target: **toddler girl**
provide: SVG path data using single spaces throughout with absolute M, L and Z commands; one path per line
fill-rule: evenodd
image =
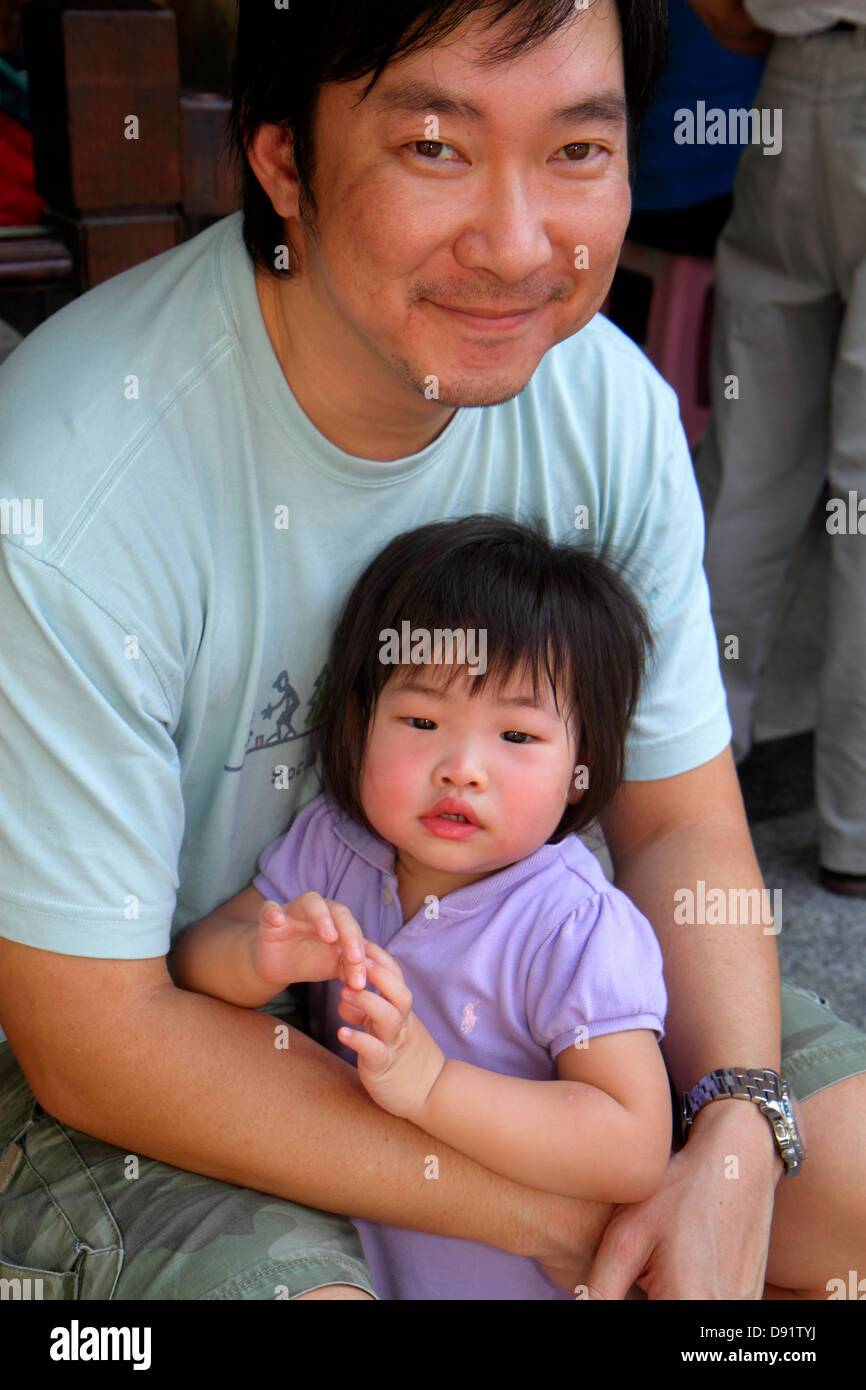
M 250 943 L 240 951 L 226 928 L 234 900 L 185 932 L 178 954 L 191 982 L 206 958 L 208 994 L 259 1007 L 290 982 L 311 980 L 311 1035 L 358 1067 L 360 1079 L 376 1103 L 431 1135 L 424 1169 L 405 1180 L 439 1182 L 447 1202 L 447 1144 L 502 1175 L 543 1190 L 616 1204 L 647 1199 L 660 1183 L 670 1153 L 670 1090 L 659 1046 L 666 1004 L 660 949 L 649 923 L 608 880 L 575 833 L 602 815 L 622 776 L 625 739 L 650 647 L 642 610 L 608 564 L 573 545 L 550 543 L 539 521 L 527 526 L 491 515 L 429 525 L 397 537 L 371 563 L 352 590 L 334 637 L 319 737 L 323 791 L 264 852 L 243 907 L 259 906 L 258 920 L 232 924 Z M 379 1297 L 401 1299 L 539 1299 L 568 1297 L 533 1260 L 480 1244 L 355 1220 Z

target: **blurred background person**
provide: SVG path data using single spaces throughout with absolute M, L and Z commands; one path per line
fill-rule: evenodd
M 866 505 L 857 526 L 857 503 L 866 490 L 866 0 L 725 0 L 692 0 L 692 7 L 721 38 L 749 25 L 762 26 L 775 35 L 756 101 L 757 108 L 783 111 L 782 150 L 770 158 L 758 144 L 745 147 L 737 169 L 733 213 L 718 242 L 712 367 L 713 417 L 698 463 L 714 499 L 705 560 L 720 647 L 737 637 L 737 658 L 722 660 L 737 761 L 744 759 L 753 742 L 753 708 L 774 605 L 794 550 L 825 487 L 828 491 L 828 596 L 815 739 L 815 779 L 821 883 L 833 892 L 866 897 Z M 719 12 L 728 11 L 726 30 Z
M 763 32 L 751 37 L 744 54 L 723 46 L 685 0 L 669 0 L 669 52 L 666 73 L 642 123 L 633 197 L 633 213 L 626 237 L 631 241 L 672 253 L 714 257 L 716 241 L 732 209 L 732 190 L 741 147 L 728 144 L 680 144 L 675 140 L 676 112 L 684 108 L 694 110 L 698 101 L 726 110 L 751 107 L 761 78 L 764 59 L 752 55 L 768 48 L 771 41 Z M 647 278 L 622 268 L 615 279 L 607 314 L 638 343 L 644 340 L 653 285 Z

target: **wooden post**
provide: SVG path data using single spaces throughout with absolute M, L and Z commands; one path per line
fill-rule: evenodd
M 176 27 L 173 13 L 139 2 L 137 7 L 98 8 L 99 0 L 91 0 L 88 9 L 36 0 L 24 11 L 37 190 L 52 208 L 45 216 L 67 237 L 77 253 L 82 289 L 86 289 L 174 245 L 179 241 L 178 207 L 182 197 L 180 146 L 180 102 Z

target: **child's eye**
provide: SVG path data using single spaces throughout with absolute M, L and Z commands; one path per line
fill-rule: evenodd
M 432 720 L 416 717 L 407 717 L 410 726 L 415 727 L 425 726 L 431 729 L 436 727 Z
M 531 735 L 520 731 L 506 731 L 501 736 L 508 741 L 522 743 L 535 737 Z

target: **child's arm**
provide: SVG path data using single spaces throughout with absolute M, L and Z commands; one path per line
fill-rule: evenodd
M 281 907 L 251 886 L 204 918 L 186 928 L 169 956 L 169 967 L 176 986 L 253 1009 L 266 1003 L 290 983 L 340 978 L 362 988 L 366 980 L 364 940 L 359 926 L 346 906 L 309 891 Z
M 355 1024 L 365 1019 L 369 1032 L 340 1029 L 340 1039 L 358 1053 L 358 1071 L 367 1090 L 379 1104 L 501 1175 L 551 1193 L 605 1202 L 625 1203 L 645 1200 L 657 1189 L 669 1160 L 671 1141 L 670 1093 L 666 1070 L 654 1035 L 647 1028 L 591 1038 L 585 1048 L 567 1048 L 557 1059 L 560 1080 L 525 1080 L 494 1073 L 460 1061 L 448 1060 L 411 1009 L 411 996 L 396 962 L 383 949 L 368 944 L 368 979 L 381 995 L 345 989 L 340 1016 Z

